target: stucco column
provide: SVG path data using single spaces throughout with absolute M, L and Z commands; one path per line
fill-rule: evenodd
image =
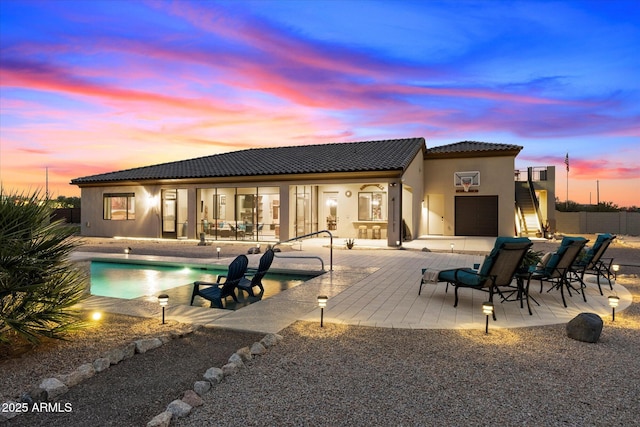
M 289 207 L 290 203 L 289 190 L 289 185 L 279 185 L 280 203 L 280 209 L 279 213 L 280 217 L 279 224 L 280 224 L 279 233 L 279 241 L 285 241 L 289 239 L 290 219 L 290 211 Z
M 388 246 L 396 247 L 398 241 L 402 242 L 402 183 L 399 181 L 391 181 L 388 186 L 388 219 L 387 234 Z
M 187 238 L 193 239 L 194 238 L 200 238 L 197 234 L 198 224 L 198 220 L 199 208 L 200 204 L 198 203 L 197 194 L 196 188 L 189 188 L 187 191 L 187 222 L 188 220 L 187 229 Z

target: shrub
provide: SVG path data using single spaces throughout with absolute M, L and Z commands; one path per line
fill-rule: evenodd
M 15 193 L 6 195 L 0 187 L 0 342 L 9 342 L 12 336 L 18 335 L 37 345 L 41 337 L 62 338 L 65 332 L 82 325 L 79 314 L 70 308 L 85 296 L 84 288 L 87 278 L 69 259 L 70 253 L 79 246 L 79 240 L 72 237 L 74 229 L 60 226 L 61 222 L 49 222 L 51 210 L 47 200 L 41 202 L 39 190 L 27 195 Z

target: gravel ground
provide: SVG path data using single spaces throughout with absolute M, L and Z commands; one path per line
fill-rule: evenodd
M 205 404 L 174 425 L 181 426 L 217 425 L 222 426 L 247 426 L 270 425 L 285 426 L 474 425 L 537 426 L 638 425 L 638 394 L 640 390 L 640 333 L 639 286 L 633 286 L 634 305 L 618 316 L 614 324 L 605 319 L 605 326 L 598 344 L 589 344 L 567 339 L 564 325 L 506 330 L 490 330 L 489 336 L 478 330 L 397 330 L 327 324 L 323 329 L 316 323 L 298 322 L 281 332 L 285 340 L 246 370 L 226 380 L 205 396 Z
M 189 417 L 171 423 L 178 426 L 291 425 L 515 425 L 637 425 L 637 397 L 640 391 L 640 281 L 635 273 L 625 272 L 618 280 L 633 293 L 633 306 L 618 314 L 614 323 L 607 319 L 598 344 L 579 343 L 566 337 L 564 325 L 528 328 L 490 330 L 489 336 L 477 330 L 396 330 L 327 324 L 321 329 L 317 323 L 298 322 L 280 332 L 284 340 L 235 376 L 227 378 L 204 397 L 206 404 L 195 409 Z M 5 423 L 11 426 L 63 426 L 142 426 L 198 381 L 209 366 L 222 367 L 234 351 L 261 339 L 263 335 L 204 328 L 185 338 L 171 341 L 160 348 L 119 363 L 75 387 L 57 401 L 72 404 L 72 413 L 33 413 L 21 415 Z M 19 349 L 0 349 L 0 401 L 17 397 L 16 392 L 28 390 L 50 374 L 67 372 L 102 355 L 107 350 L 143 337 L 160 335 L 168 330 L 155 320 L 108 314 L 104 321 L 63 341 L 48 342 L 36 349 L 20 353 Z M 193 256 L 183 251 L 139 243 L 134 250 L 147 254 Z M 609 254 L 639 265 L 638 248 L 612 246 Z M 171 324 L 169 328 L 181 330 L 185 325 Z M 102 247 L 120 247 L 94 243 Z M 242 254 L 247 246 L 238 249 Z

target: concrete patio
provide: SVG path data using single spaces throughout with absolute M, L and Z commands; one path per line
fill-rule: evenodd
M 359 240 L 353 250 L 345 250 L 342 239 L 334 239 L 333 269 L 300 285 L 235 311 L 197 307 L 169 303 L 166 313 L 167 318 L 175 321 L 265 333 L 278 332 L 297 320 L 320 321 L 320 311 L 317 304 L 317 295 L 327 295 L 329 299 L 324 314 L 324 322 L 391 328 L 420 329 L 482 329 L 486 325 L 481 306 L 488 296 L 486 292 L 461 289 L 459 307 L 453 308 L 454 296 L 452 288 L 446 293 L 446 283 L 424 285 L 420 297 L 418 293 L 422 268 L 442 268 L 465 267 L 482 262 L 484 256 L 473 253 L 489 252 L 493 245 L 495 238 L 442 237 L 416 240 L 404 244 L 405 250 L 386 248 L 386 240 Z M 589 278 L 586 304 L 580 295 L 567 296 L 567 308 L 563 307 L 559 290 L 547 291 L 548 283 L 541 294 L 538 282 L 531 284 L 531 294 L 540 305 L 531 302 L 532 315 L 517 302 L 501 302 L 496 297 L 495 306 L 497 321 L 490 321 L 490 328 L 510 328 L 565 323 L 581 312 L 593 312 L 606 319 L 612 317 L 607 297 L 615 292 L 620 298 L 619 313 L 631 304 L 632 296 L 622 285 L 614 285 L 614 292 L 603 286 L 604 296 L 600 295 L 594 278 Z M 82 309 L 97 310 L 147 317 L 161 316 L 160 308 L 155 300 L 132 300 L 92 296 L 82 303 Z M 90 259 L 97 255 L 101 258 L 152 260 L 170 262 L 227 266 L 232 258 L 188 260 L 184 258 L 114 254 L 109 255 L 79 252 L 74 255 L 74 259 Z M 329 238 L 306 239 L 299 250 L 278 254 L 290 256 L 318 256 L 324 260 L 326 270 L 330 269 Z M 276 258 L 272 266 L 273 270 L 320 270 L 320 263 L 318 259 Z M 257 265 L 260 255 L 249 255 L 250 266 Z M 421 251 L 426 248 L 433 252 Z

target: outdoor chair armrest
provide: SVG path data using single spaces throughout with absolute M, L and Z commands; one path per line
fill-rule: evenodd
M 198 291 L 199 290 L 201 286 L 213 286 L 218 287 L 221 285 L 218 283 L 209 282 L 201 281 L 195 281 L 193 284 L 196 291 Z

